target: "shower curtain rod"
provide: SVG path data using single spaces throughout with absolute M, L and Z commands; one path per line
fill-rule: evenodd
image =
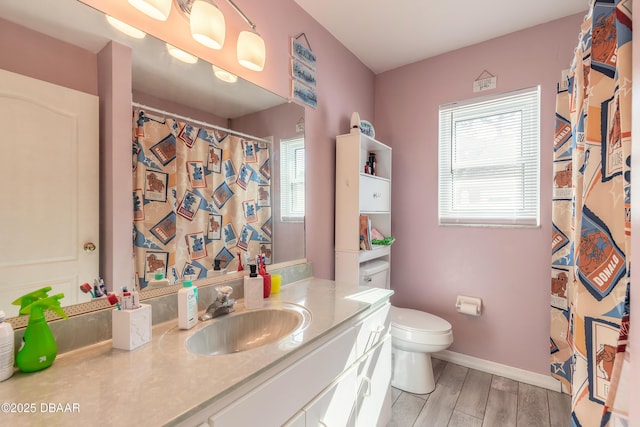
M 240 137 L 249 138 L 257 141 L 269 143 L 273 142 L 267 139 L 266 139 L 224 128 L 220 126 L 215 125 L 205 122 L 197 120 L 153 107 L 135 102 L 132 102 L 132 106 L 157 113 L 169 116 L 195 124 L 202 126 L 214 128 Z

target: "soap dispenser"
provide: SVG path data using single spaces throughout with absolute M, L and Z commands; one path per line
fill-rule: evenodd
M 197 287 L 194 287 L 191 280 L 183 280 L 183 287 L 178 292 L 178 307 L 179 329 L 190 329 L 198 322 L 197 314 L 198 316 L 197 297 Z
M 257 266 L 254 264 L 249 264 L 250 272 L 249 276 L 244 276 L 244 303 L 246 309 L 255 309 L 263 307 L 263 303 L 264 281 L 262 277 L 258 275 L 256 270 Z
M 170 284 L 169 279 L 165 278 L 164 273 L 160 272 L 156 272 L 154 275 L 154 279 L 150 280 L 147 284 L 147 288 L 152 288 L 169 286 Z

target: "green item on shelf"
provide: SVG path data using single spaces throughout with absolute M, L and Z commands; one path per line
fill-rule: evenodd
M 20 309 L 20 315 L 30 314 L 29 321 L 23 337 L 23 344 L 16 356 L 16 365 L 22 372 L 32 372 L 41 370 L 49 367 L 54 361 L 57 355 L 58 349 L 55 339 L 48 325 L 43 312 L 47 310 L 53 311 L 63 318 L 69 319 L 61 307 L 59 300 L 63 298 L 65 294 L 62 293 L 40 299 Z
M 379 239 L 375 239 L 370 242 L 374 245 L 386 245 L 388 246 L 393 244 L 395 240 L 395 238 L 391 236 L 387 237 L 385 237 L 385 238 L 381 240 Z

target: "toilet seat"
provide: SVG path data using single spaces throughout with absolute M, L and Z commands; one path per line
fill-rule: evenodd
M 428 343 L 449 344 L 453 341 L 451 324 L 445 320 L 435 315 L 417 310 L 409 309 L 405 308 L 391 307 L 391 333 L 392 337 L 403 340 L 419 343 Z

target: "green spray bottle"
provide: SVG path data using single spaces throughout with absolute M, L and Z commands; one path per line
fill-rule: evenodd
M 63 318 L 68 319 L 61 307 L 59 300 L 63 298 L 64 294 L 60 293 L 49 297 L 38 299 L 23 307 L 19 310 L 21 315 L 28 314 L 30 315 L 29 321 L 23 337 L 23 344 L 17 354 L 16 359 L 16 364 L 19 369 L 24 372 L 32 372 L 41 370 L 49 367 L 54 361 L 57 355 L 58 349 L 55 339 L 46 321 L 44 314 L 44 310 L 51 310 L 55 312 Z

